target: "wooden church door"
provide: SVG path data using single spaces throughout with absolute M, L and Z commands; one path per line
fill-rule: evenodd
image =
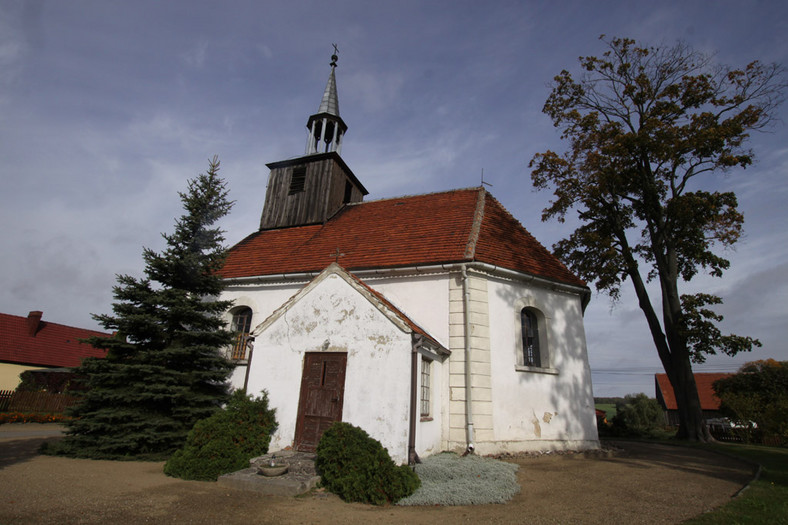
M 322 434 L 335 421 L 341 421 L 342 412 L 347 354 L 343 353 L 329 353 L 315 352 L 305 354 L 304 368 L 302 378 L 295 436 L 295 446 L 296 450 L 307 452 L 314 452 Z

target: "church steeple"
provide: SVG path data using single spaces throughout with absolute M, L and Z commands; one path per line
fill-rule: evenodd
M 344 135 L 347 130 L 347 126 L 340 116 L 336 84 L 335 70 L 337 66 L 338 54 L 338 47 L 334 44 L 334 53 L 331 57 L 331 70 L 321 102 L 317 113 L 310 116 L 307 123 L 308 135 L 305 153 L 307 155 L 334 151 L 340 154 Z
M 271 169 L 259 229 L 281 228 L 324 223 L 347 204 L 361 202 L 368 192 L 339 155 L 347 126 L 339 115 L 335 70 L 337 66 L 337 48 L 335 44 L 329 78 L 317 113 L 309 117 L 307 125 L 308 137 L 305 155 L 283 161 L 266 164 Z

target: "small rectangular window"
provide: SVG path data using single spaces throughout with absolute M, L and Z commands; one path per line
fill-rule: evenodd
M 345 188 L 344 193 L 343 199 L 343 203 L 346 204 L 350 202 L 352 197 L 352 193 L 353 187 L 350 181 L 346 180 Z
M 421 417 L 430 417 L 430 375 L 431 361 L 422 358 L 421 377 L 421 394 L 420 413 Z
M 304 191 L 306 174 L 306 166 L 295 166 L 292 171 L 290 185 L 288 194 L 290 195 L 302 192 Z

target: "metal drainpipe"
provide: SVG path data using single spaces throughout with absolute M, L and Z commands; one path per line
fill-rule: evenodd
M 470 319 L 470 291 L 468 283 L 467 268 L 465 264 L 461 265 L 463 289 L 464 322 L 465 378 L 466 416 L 467 423 L 466 434 L 467 445 L 466 453 L 473 453 L 475 448 L 474 441 L 473 419 L 472 410 L 471 375 L 471 359 L 470 330 L 471 326 Z
M 421 462 L 416 452 L 415 442 L 416 440 L 416 413 L 418 401 L 418 349 L 420 341 L 416 334 L 412 334 L 411 374 L 410 410 L 409 419 L 408 456 L 408 465 L 412 466 Z
M 252 342 L 249 349 L 249 354 L 247 360 L 247 367 L 245 373 L 244 384 L 243 388 L 244 392 L 247 392 L 248 383 L 250 374 L 252 359 L 254 347 L 254 337 L 250 337 L 248 340 Z

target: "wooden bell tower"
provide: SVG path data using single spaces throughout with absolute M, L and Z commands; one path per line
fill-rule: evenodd
M 309 117 L 307 124 L 308 135 L 305 154 L 301 157 L 267 164 L 270 173 L 260 225 L 260 230 L 324 223 L 346 204 L 361 201 L 368 192 L 341 158 L 340 153 L 347 126 L 340 117 L 335 74 L 338 58 L 336 44 L 330 65 L 331 71 L 318 111 Z

